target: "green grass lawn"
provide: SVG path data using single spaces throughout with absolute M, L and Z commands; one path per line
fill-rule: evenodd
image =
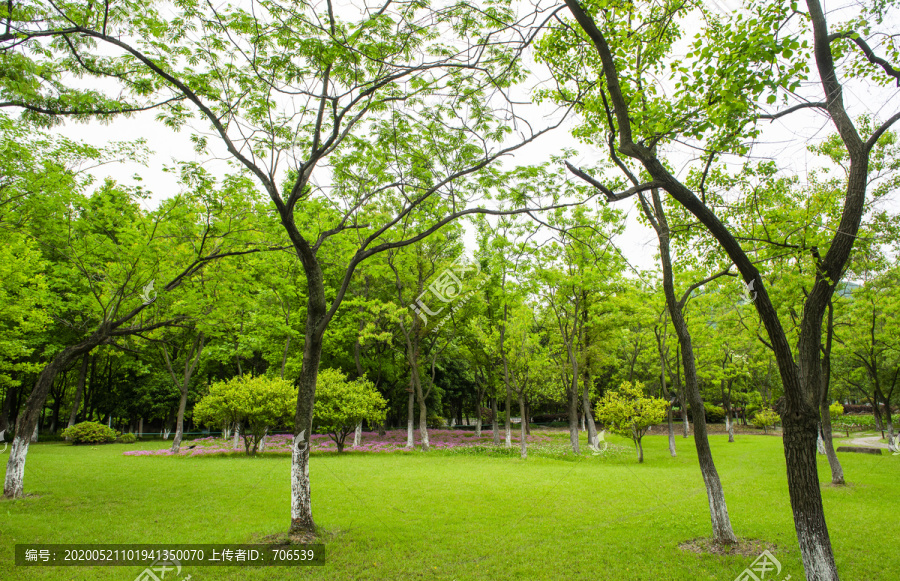
M 680 542 L 709 535 L 708 506 L 692 440 L 678 438 L 678 458 L 669 458 L 665 436 L 645 437 L 645 462 L 638 465 L 632 452 L 572 459 L 537 456 L 528 458 L 437 452 L 429 453 L 314 455 L 311 461 L 314 514 L 329 552 L 325 566 L 301 568 L 222 568 L 186 566 L 176 581 L 191 575 L 191 581 L 299 579 L 500 579 L 703 580 L 733 581 L 754 557 L 699 555 L 678 549 Z M 0 502 L 0 578 L 12 580 L 134 580 L 143 567 L 43 568 L 14 567 L 13 554 L 15 543 L 249 543 L 286 530 L 289 519 L 289 457 L 125 457 L 123 450 L 166 446 L 160 442 L 90 447 L 47 442 L 30 446 L 25 481 L 26 499 Z M 821 488 L 841 579 L 867 581 L 900 579 L 900 556 L 895 529 L 900 521 L 900 457 L 840 454 L 850 486 Z M 804 579 L 791 517 L 780 437 L 740 436 L 730 445 L 724 435 L 710 438 L 737 536 L 771 542 L 784 569 L 777 578 Z M 820 478 L 830 482 L 826 458 L 819 456 Z M 631 443 L 611 436 L 608 441 L 624 446 Z M 553 435 L 561 444 L 566 434 Z

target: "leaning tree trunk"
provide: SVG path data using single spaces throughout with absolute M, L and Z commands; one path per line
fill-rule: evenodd
M 34 387 L 17 419 L 14 439 L 10 451 L 4 485 L 4 498 L 18 498 L 23 496 L 24 471 L 30 439 L 35 431 L 48 394 L 57 374 L 79 356 L 86 354 L 100 343 L 105 337 L 105 326 L 77 345 L 68 347 L 57 354 L 44 368 L 39 375 Z
M 684 385 L 685 395 L 693 414 L 694 424 L 694 439 L 702 476 L 706 485 L 714 542 L 721 544 L 736 544 L 737 539 L 732 529 L 722 486 L 712 456 L 707 433 L 703 401 L 700 393 L 691 338 L 682 310 L 683 304 L 676 299 L 674 289 L 674 278 L 671 261 L 670 244 L 670 231 L 659 195 L 658 190 L 653 190 L 653 211 L 641 197 L 643 211 L 654 224 L 658 236 L 663 278 L 663 287 L 670 318 L 678 339 L 684 373 Z

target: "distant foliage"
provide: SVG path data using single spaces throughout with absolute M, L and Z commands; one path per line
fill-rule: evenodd
M 119 443 L 128 444 L 134 443 L 138 440 L 134 433 L 125 433 L 120 436 L 118 440 Z
M 725 421 L 726 415 L 724 408 L 706 402 L 704 403 L 705 417 L 707 423 L 720 423 Z
M 92 444 L 112 442 L 115 441 L 118 434 L 114 429 L 100 423 L 87 421 L 76 424 L 62 431 L 61 436 L 70 440 L 76 444 L 94 443 Z

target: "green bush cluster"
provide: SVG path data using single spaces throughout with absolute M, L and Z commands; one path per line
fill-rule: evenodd
M 706 423 L 721 423 L 725 421 L 726 415 L 724 408 L 705 402 L 704 405 Z
M 121 435 L 118 439 L 119 443 L 128 444 L 134 443 L 138 440 L 134 433 L 126 433 Z
M 76 444 L 89 443 L 94 444 L 112 442 L 116 440 L 118 433 L 111 428 L 97 422 L 85 421 L 64 430 L 60 435 Z

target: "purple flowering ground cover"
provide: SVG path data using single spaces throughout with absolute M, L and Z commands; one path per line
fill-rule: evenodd
M 386 453 L 406 450 L 407 430 L 390 430 L 380 437 L 377 432 L 363 432 L 361 444 L 356 447 L 352 446 L 352 435 L 348 437 L 344 452 L 379 452 Z M 492 445 L 493 439 L 489 431 L 478 437 L 469 431 L 433 429 L 428 431 L 431 448 L 437 450 L 476 446 Z M 236 450 L 233 445 L 233 438 L 226 439 L 212 436 L 183 442 L 178 456 L 198 456 L 214 454 L 244 453 L 243 440 L 239 441 L 239 446 Z M 292 439 L 291 434 L 275 434 L 266 437 L 264 454 L 289 453 Z M 310 451 L 337 452 L 337 446 L 327 434 L 313 434 L 310 439 Z M 129 456 L 157 456 L 172 455 L 169 448 L 152 450 L 133 450 L 122 453 Z M 552 439 L 547 435 L 535 434 L 527 437 L 529 443 L 548 443 Z M 421 445 L 420 432 L 416 429 L 414 436 L 417 448 Z M 513 433 L 512 440 L 517 446 L 520 441 L 518 433 Z

